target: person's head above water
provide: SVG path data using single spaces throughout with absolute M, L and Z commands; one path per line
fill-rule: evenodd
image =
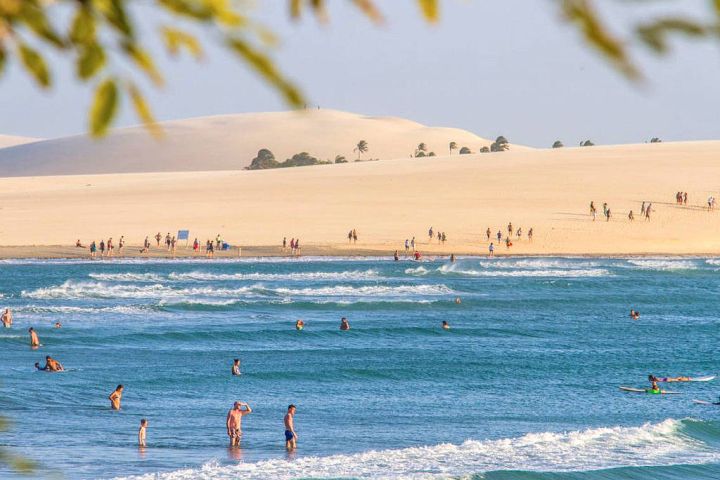
M 296 409 L 296 406 L 294 404 L 290 404 L 288 407 L 288 412 L 294 413 Z

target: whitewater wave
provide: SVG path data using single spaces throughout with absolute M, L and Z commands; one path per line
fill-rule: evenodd
M 228 274 L 205 272 L 198 271 L 183 273 L 169 273 L 168 279 L 174 281 L 223 281 L 242 280 L 265 281 L 287 281 L 322 280 L 333 281 L 370 280 L 378 278 L 378 271 L 370 269 L 363 271 L 323 272 L 272 273 L 236 273 Z
M 514 267 L 507 265 L 502 265 L 501 268 L 493 268 L 500 265 L 481 263 L 476 263 L 471 266 L 456 264 L 439 266 L 435 271 L 444 274 L 452 274 L 461 276 L 484 277 L 599 277 L 604 277 L 613 275 L 609 270 L 602 268 L 594 268 L 580 269 L 576 268 L 560 269 L 556 269 L 540 268 L 540 265 L 544 265 L 549 262 L 533 264 L 535 268 L 527 269 L 513 269 Z M 426 275 L 432 271 L 421 266 L 416 268 L 409 268 L 404 271 L 407 275 L 422 276 Z M 513 262 L 514 264 L 518 265 L 522 262 Z M 481 268 L 473 268 L 477 266 Z
M 446 444 L 390 450 L 372 451 L 349 455 L 337 455 L 322 457 L 303 457 L 293 460 L 278 459 L 222 466 L 215 462 L 208 463 L 199 468 L 189 468 L 169 472 L 117 478 L 150 480 L 155 479 L 177 480 L 192 479 L 216 480 L 242 478 L 249 479 L 336 478 L 341 477 L 362 478 L 422 479 L 454 478 L 501 470 L 519 469 L 534 471 L 572 471 L 593 470 L 621 466 L 638 466 L 707 463 L 720 460 L 720 453 L 698 440 L 684 433 L 684 426 L 697 421 L 669 419 L 655 424 L 648 423 L 639 427 L 618 427 L 598 428 L 562 433 L 545 432 L 528 434 L 523 437 L 484 441 L 470 440 L 458 445 Z
M 163 277 L 159 275 L 151 273 L 135 273 L 127 272 L 125 273 L 89 273 L 88 276 L 96 280 L 105 281 L 111 281 L 128 282 L 132 281 L 143 282 L 159 282 L 163 281 Z
M 104 314 L 113 313 L 127 315 L 144 315 L 151 311 L 156 309 L 149 305 L 124 305 L 101 307 L 58 306 L 25 305 L 25 306 L 16 307 L 15 310 L 20 313 L 49 314 Z
M 692 260 L 670 259 L 638 259 L 636 260 L 628 260 L 628 263 L 645 270 L 669 271 L 684 270 L 696 270 L 698 267 L 696 263 Z
M 716 266 L 720 266 L 720 259 L 714 258 L 716 259 L 706 259 L 706 263 L 710 265 Z
M 340 296 L 357 297 L 423 295 L 441 295 L 454 293 L 451 289 L 444 285 L 408 285 L 386 286 L 379 285 L 355 287 L 342 285 L 312 288 L 272 288 L 259 284 L 235 288 L 198 287 L 194 288 L 174 288 L 161 284 L 137 285 L 133 284 L 121 285 L 98 282 L 85 282 L 67 281 L 60 285 L 42 288 L 30 291 L 22 291 L 21 296 L 25 298 L 42 299 L 70 299 L 93 298 L 109 299 L 116 298 L 149 298 L 153 299 L 184 298 L 196 299 L 201 298 L 234 298 L 278 296 L 316 296 L 335 297 Z

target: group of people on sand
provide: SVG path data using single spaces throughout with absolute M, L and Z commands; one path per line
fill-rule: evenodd
M 676 204 L 681 205 L 687 205 L 687 200 L 688 196 L 687 192 L 683 192 L 678 191 L 676 194 L 675 201 L 676 199 Z
M 291 238 L 289 243 L 290 255 L 294 256 L 298 256 L 300 253 L 300 242 L 299 238 Z M 283 236 L 282 247 L 282 251 L 287 251 L 288 245 L 287 238 Z
M 357 243 L 358 237 L 357 232 L 355 228 L 354 228 L 349 231 L 347 235 L 348 241 L 348 243 Z
M 115 252 L 115 245 L 112 237 L 109 237 L 106 243 L 102 238 L 98 244 L 94 239 L 91 243 L 89 247 L 91 258 L 101 257 L 112 257 Z M 124 236 L 121 236 L 118 242 L 118 255 L 122 254 L 125 244 Z M 76 247 L 85 248 L 78 239 L 76 243 Z
M 523 235 L 523 231 L 521 227 L 515 229 L 511 221 L 507 226 L 507 234 L 504 241 L 507 250 L 508 249 L 513 246 L 513 237 L 520 241 Z M 485 232 L 487 241 L 489 242 L 488 251 L 489 256 L 494 256 L 495 248 L 495 244 L 491 240 L 492 232 L 490 227 L 487 227 Z M 495 236 L 498 244 L 502 243 L 503 235 L 501 229 L 498 230 Z M 533 241 L 534 230 L 531 226 L 526 234 L 529 241 Z
M 642 217 L 644 217 L 646 221 L 650 221 L 650 217 L 652 210 L 652 203 L 646 203 L 644 200 L 642 203 L 640 212 Z M 610 208 L 607 202 L 603 202 L 603 215 L 607 223 L 611 219 L 612 213 Z M 592 219 L 594 221 L 596 220 L 597 210 L 593 200 L 592 202 L 591 200 L 589 208 Z M 628 220 L 632 222 L 635 220 L 635 216 L 633 210 L 630 210 L 628 214 Z
M 445 231 L 441 232 L 439 231 L 435 232 L 432 226 L 431 226 L 428 231 L 429 243 L 433 243 L 432 242 L 435 237 L 435 233 L 437 236 L 438 243 L 444 243 L 447 241 L 447 237 Z

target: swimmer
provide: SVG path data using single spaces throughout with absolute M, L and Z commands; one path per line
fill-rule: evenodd
M 121 400 L 124 388 L 125 387 L 121 384 L 116 387 L 116 388 L 108 397 L 111 403 L 111 408 L 114 410 L 120 410 L 121 406 Z
M 419 251 L 415 251 L 414 253 L 414 257 L 415 261 L 419 261 L 421 258 L 421 253 Z
M 39 337 L 33 327 L 29 327 L 28 332 L 30 336 L 30 344 L 32 348 L 37 349 L 40 345 Z
M 636 320 L 638 320 L 640 316 L 640 314 L 639 312 L 634 310 L 635 309 L 631 309 L 630 314 L 631 319 Z
M 64 368 L 62 364 L 48 355 L 47 357 L 46 355 L 46 364 L 44 368 L 44 370 L 50 371 L 53 372 L 59 372 L 64 371 Z
M 0 320 L 5 328 L 9 328 L 11 327 L 13 323 L 13 319 L 11 310 L 8 308 L 6 308 L 2 315 L 1 317 L 0 315 Z
M 37 370 L 40 371 L 46 371 L 48 370 L 47 365 L 44 367 L 40 367 L 39 361 L 38 363 L 37 361 L 34 365 Z
M 138 434 L 138 446 L 141 447 L 146 447 L 146 430 L 148 423 L 147 419 L 141 419 Z
M 62 328 L 62 324 L 59 322 L 55 322 L 54 327 L 55 328 Z
M 302 319 L 298 319 L 296 322 L 295 326 L 296 330 L 300 331 L 303 330 L 304 326 L 304 323 Z
M 442 328 L 446 330 L 449 330 L 450 328 L 449 323 L 445 320 L 443 320 L 442 323 Z
M 246 402 L 235 401 L 233 408 L 228 413 L 226 420 L 227 433 L 230 439 L 230 446 L 239 446 L 240 441 L 242 434 L 242 417 L 253 412 L 251 408 Z
M 651 388 L 647 390 L 649 394 L 650 393 L 657 394 L 659 393 L 662 393 L 660 389 L 655 381 L 652 381 L 651 384 Z
M 453 263 L 455 263 L 456 259 L 454 254 L 451 254 L 450 258 L 450 262 Z
M 658 382 L 688 382 L 692 380 L 691 378 L 686 376 L 670 377 L 657 377 L 651 374 L 652 375 L 648 375 L 648 380 L 653 383 Z
M 239 376 L 241 375 L 240 366 L 240 360 L 238 359 L 234 359 L 233 365 L 231 371 L 232 375 L 235 376 Z
M 285 432 L 285 442 L 287 450 L 292 450 L 296 448 L 296 443 L 298 436 L 294 429 L 294 416 L 296 412 L 296 408 L 294 404 L 290 404 L 288 408 L 287 412 L 284 418 Z
M 341 321 L 340 330 L 347 331 L 345 330 L 350 330 L 350 326 L 348 321 L 346 317 L 342 317 Z

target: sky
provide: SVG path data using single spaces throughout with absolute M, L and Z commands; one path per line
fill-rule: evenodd
M 489 139 L 502 134 L 513 143 L 546 148 L 559 139 L 569 146 L 589 138 L 596 144 L 640 143 L 659 136 L 663 141 L 720 139 L 720 43 L 675 40 L 670 54 L 661 58 L 639 48 L 633 54 L 647 80 L 641 84 L 630 83 L 583 43 L 576 29 L 562 21 L 555 0 L 441 0 L 441 19 L 435 26 L 424 22 L 413 0 L 376 0 L 387 20 L 383 26 L 374 25 L 346 2 L 330 2 L 330 23 L 323 25 L 308 15 L 298 22 L 290 21 L 285 0 L 255 1 L 254 16 L 276 33 L 282 42 L 272 53 L 279 67 L 299 85 L 311 105 L 371 115 L 400 116 L 428 125 L 462 128 Z M 168 82 L 161 90 L 146 85 L 145 92 L 159 121 L 218 114 L 287 110 L 279 95 L 206 35 L 206 59 L 199 63 L 191 59 L 170 59 L 155 44 L 150 27 L 165 19 L 144 6 L 134 12 L 144 25 L 143 38 L 158 55 L 158 62 Z M 52 56 L 55 84 L 50 92 L 39 90 L 14 61 L 0 80 L 0 134 L 48 138 L 85 133 L 92 88 L 74 79 L 69 58 Z M 632 24 L 670 11 L 708 16 L 708 2 L 673 0 L 654 2 L 629 2 L 602 0 L 602 13 L 609 26 L 620 31 Z M 130 106 L 123 104 L 116 126 L 126 126 L 138 123 Z

